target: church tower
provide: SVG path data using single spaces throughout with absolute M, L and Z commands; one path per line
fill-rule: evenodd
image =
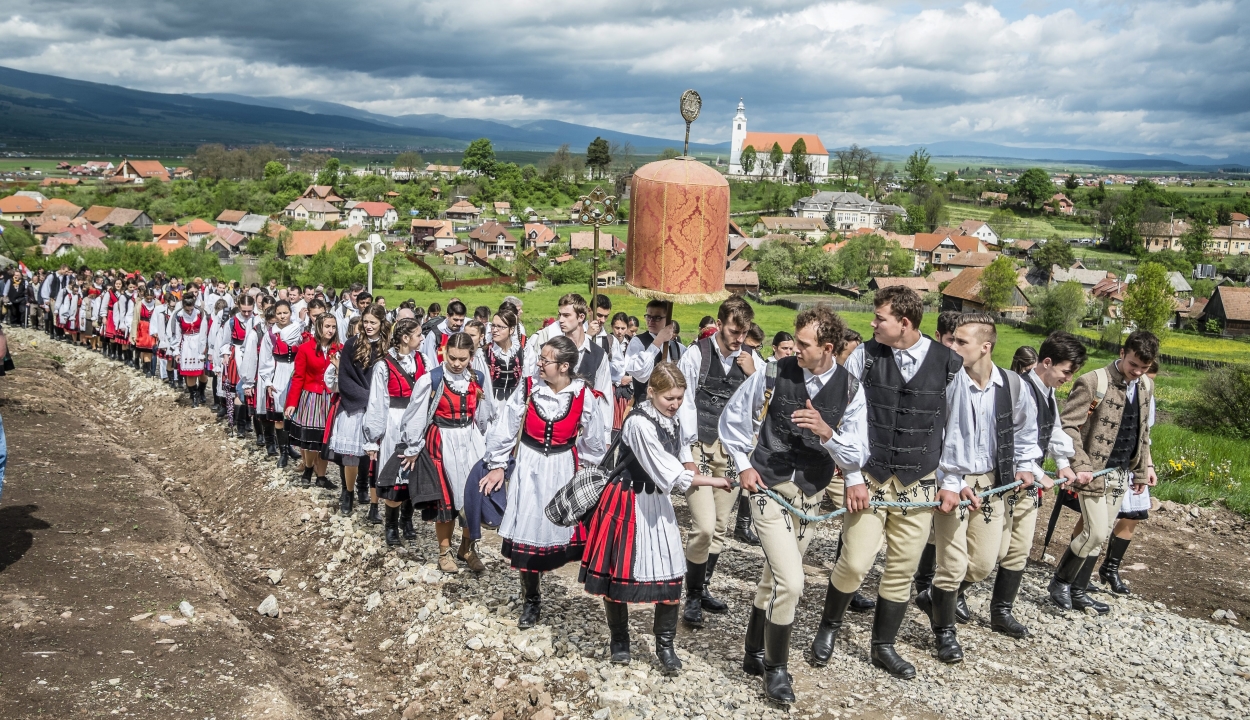
M 733 120 L 729 164 L 729 174 L 742 174 L 740 164 L 740 155 L 743 143 L 747 134 L 747 121 L 741 97 Z

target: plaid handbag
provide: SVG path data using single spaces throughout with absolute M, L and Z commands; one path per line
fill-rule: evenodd
M 598 504 L 606 484 L 616 473 L 616 469 L 625 465 L 617 455 L 617 450 L 620 445 L 620 434 L 606 452 L 602 462 L 597 465 L 589 464 L 579 469 L 570 481 L 555 494 L 544 509 L 545 516 L 554 524 L 563 527 L 573 527 L 587 519 L 594 511 Z M 630 452 L 627 445 L 624 452 Z

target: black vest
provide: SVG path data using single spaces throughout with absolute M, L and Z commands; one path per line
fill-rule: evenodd
M 639 494 L 646 493 L 654 494 L 659 491 L 653 480 L 643 468 L 632 449 L 622 442 L 622 444 L 628 451 L 619 456 L 618 464 L 613 472 L 613 481 L 631 485 L 634 492 Z M 659 423 L 644 412 L 634 411 L 631 415 L 639 415 L 641 420 L 654 424 L 660 443 L 664 450 L 675 457 L 679 456 L 679 439 Z
M 727 375 L 720 358 L 720 353 L 713 336 L 699 340 L 697 344 L 701 357 L 701 371 L 695 394 L 698 440 L 703 443 L 712 444 L 719 438 L 719 419 L 730 398 L 747 377 L 736 362 L 732 362 Z M 744 348 L 743 352 L 750 352 Z
M 864 470 L 881 483 L 896 475 L 906 487 L 937 470 L 943 442 L 943 432 L 947 422 L 946 387 L 962 366 L 962 359 L 953 351 L 937 342 L 931 342 L 924 361 L 911 381 L 905 383 L 889 346 L 870 340 L 864 344 L 865 368 L 861 378 L 868 406 L 868 430 L 871 456 Z
M 518 385 L 522 369 L 522 360 L 523 348 L 518 347 L 510 359 L 495 354 L 492 344 L 486 348 L 486 358 L 491 381 L 494 398 L 498 401 L 506 400 Z
M 666 345 L 668 352 L 668 360 L 672 362 L 676 363 L 680 357 L 682 352 L 682 346 L 675 340 L 670 340 Z M 647 383 L 635 379 L 633 382 L 633 389 L 634 397 L 639 400 L 647 398 Z M 643 343 L 644 352 L 651 346 L 654 336 L 649 332 L 644 332 L 635 336 Z
M 996 390 L 995 403 L 995 458 L 994 463 L 995 487 L 1000 487 L 1013 482 L 1015 466 L 1014 426 L 1013 413 L 1014 399 L 1011 392 L 1011 381 L 1004 369 L 994 368 L 1000 375 L 1004 385 Z M 1028 380 L 1021 379 L 1021 381 L 1031 384 Z
M 840 366 L 814 399 L 808 395 L 804 380 L 804 373 L 795 356 L 778 360 L 776 382 L 751 460 L 752 467 L 759 473 L 766 486 L 771 487 L 793 480 L 807 497 L 826 488 L 834 475 L 835 463 L 819 439 L 812 431 L 800 428 L 793 424 L 791 417 L 794 411 L 805 407 L 808 400 L 832 428 L 837 429 L 849 402 L 850 376 Z
M 1022 380 L 1032 393 L 1037 410 L 1038 444 L 1042 452 L 1042 457 L 1038 464 L 1045 459 L 1056 420 L 1056 409 L 1049 406 L 1050 396 L 1048 391 L 1039 389 L 1027 374 L 1022 374 Z
M 585 379 L 589 387 L 597 390 L 598 389 L 595 385 L 595 380 L 599 369 L 606 357 L 606 352 L 596 342 L 589 342 L 587 353 L 582 356 L 575 371 L 579 375 Z
M 1139 384 L 1134 394 L 1133 401 L 1125 403 L 1114 444 L 1106 462 L 1106 468 L 1128 469 L 1135 458 L 1139 448 L 1140 408 L 1141 388 Z

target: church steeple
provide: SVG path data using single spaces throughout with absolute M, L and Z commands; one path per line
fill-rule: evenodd
M 747 133 L 747 119 L 745 115 L 745 108 L 741 97 L 736 114 L 733 119 L 730 151 L 729 170 L 730 174 L 740 174 L 742 170 L 738 167 L 743 143 Z

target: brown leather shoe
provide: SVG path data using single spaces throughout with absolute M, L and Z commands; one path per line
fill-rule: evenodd
M 449 548 L 439 553 L 438 567 L 441 571 L 452 574 L 457 573 L 459 568 L 453 556 L 451 549 Z
M 459 549 L 457 556 L 466 563 L 471 570 L 478 573 L 483 572 L 486 568 L 475 550 L 476 543 L 468 540 L 467 538 L 462 538 L 462 542 Z

